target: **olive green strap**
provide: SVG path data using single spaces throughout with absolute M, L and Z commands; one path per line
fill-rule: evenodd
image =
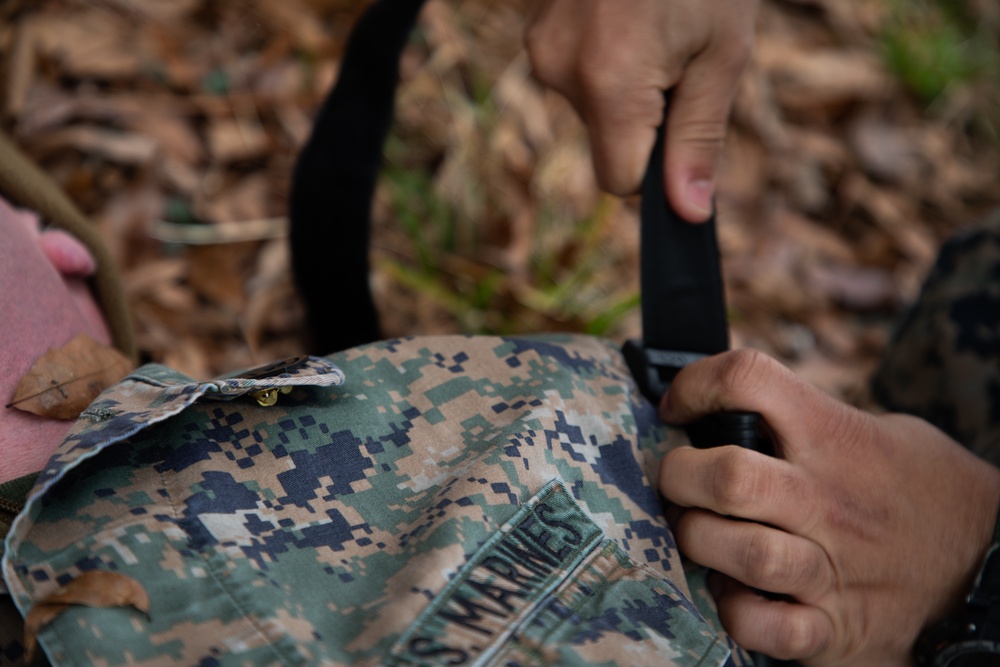
M 7 136 L 0 132 L 0 193 L 18 205 L 35 211 L 47 221 L 69 232 L 86 245 L 95 258 L 98 269 L 92 280 L 95 293 L 113 337 L 116 346 L 134 362 L 138 359 L 132 322 L 129 315 L 118 271 L 97 231 L 60 188 L 17 148 Z

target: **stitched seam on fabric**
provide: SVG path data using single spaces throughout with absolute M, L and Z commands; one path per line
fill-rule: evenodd
M 716 665 L 720 665 L 717 662 L 707 663 L 709 658 L 716 648 L 716 647 L 721 645 L 722 641 L 719 637 L 716 637 L 699 659 L 695 666 L 696 667 L 700 667 L 707 664 Z M 725 649 L 727 658 L 732 655 L 732 651 L 727 648 L 729 647 L 722 647 Z

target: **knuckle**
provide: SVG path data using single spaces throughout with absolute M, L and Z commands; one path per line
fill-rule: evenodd
M 807 618 L 801 615 L 790 615 L 778 629 L 776 635 L 776 643 L 782 658 L 787 659 L 805 659 L 816 655 L 821 652 L 824 645 L 824 640 L 814 624 L 810 623 Z
M 606 99 L 615 97 L 620 91 L 622 87 L 621 78 L 608 64 L 606 58 L 600 58 L 588 53 L 581 56 L 577 65 L 576 77 L 585 96 L 592 99 Z
M 751 59 L 755 38 L 754 31 L 740 29 L 731 31 L 727 36 L 721 66 L 733 76 L 738 76 L 744 69 Z
M 776 593 L 800 594 L 805 591 L 814 589 L 825 590 L 823 566 L 821 562 L 811 554 L 807 554 L 793 548 L 785 541 L 771 534 L 756 534 L 747 546 L 745 565 L 749 582 L 759 588 Z
M 715 468 L 711 482 L 712 486 L 711 492 L 716 501 L 721 512 L 727 515 L 740 515 L 758 495 L 758 474 L 753 458 L 748 450 L 735 446 L 720 447 L 720 457 Z
M 727 126 L 725 119 L 706 119 L 699 117 L 684 120 L 678 123 L 677 131 L 681 140 L 688 144 L 692 144 L 704 149 L 721 149 L 726 138 Z
M 717 132 L 712 132 L 711 128 L 694 128 L 690 126 L 682 128 L 673 134 L 672 139 L 676 146 L 673 150 L 679 153 L 702 169 L 709 169 L 713 172 L 717 169 L 719 160 L 724 151 L 725 141 L 725 127 L 720 124 Z
M 533 29 L 526 33 L 524 40 L 529 61 L 534 77 L 543 84 L 553 86 L 562 83 L 562 72 L 560 60 L 552 50 L 547 41 L 541 37 L 540 31 Z
M 739 11 L 728 12 L 722 21 L 717 26 L 717 30 L 713 35 L 711 48 L 716 53 L 721 64 L 732 68 L 736 74 L 748 63 L 752 55 L 756 35 L 752 21 L 748 21 L 747 16 Z M 739 0 L 739 4 L 744 8 L 748 4 L 747 0 Z
M 616 108 L 622 108 L 622 114 L 631 115 L 637 111 L 636 106 L 643 106 L 654 99 L 657 111 L 662 111 L 662 92 L 659 85 L 653 85 L 660 80 L 658 76 L 653 76 L 636 60 L 635 53 L 630 50 L 623 50 L 612 45 L 597 45 L 592 48 L 583 49 L 576 58 L 575 67 L 575 75 L 581 89 L 586 96 L 595 100 L 605 100 Z M 657 124 L 662 117 L 662 113 L 657 113 L 654 120 Z
M 756 530 L 747 542 L 745 556 L 745 567 L 749 583 L 757 587 L 776 592 L 783 587 L 790 569 L 790 561 L 788 551 L 779 540 L 774 539 L 772 535 Z
M 814 590 L 825 591 L 828 587 L 827 571 L 822 560 L 818 555 L 812 554 L 806 556 L 802 556 L 790 562 L 786 578 L 790 588 L 796 591 Z
M 755 395 L 760 389 L 766 374 L 766 368 L 772 363 L 771 359 L 761 352 L 751 349 L 739 349 L 724 356 L 718 372 L 718 382 L 725 395 L 733 397 L 743 397 Z

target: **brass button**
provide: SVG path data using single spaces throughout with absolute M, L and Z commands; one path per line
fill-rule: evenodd
M 269 407 L 275 405 L 277 402 L 279 393 L 278 388 L 269 388 L 250 393 L 262 407 Z

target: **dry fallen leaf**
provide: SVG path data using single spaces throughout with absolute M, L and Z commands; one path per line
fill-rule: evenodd
M 100 156 L 114 163 L 132 166 L 144 166 L 152 163 L 160 148 L 156 140 L 151 137 L 135 133 L 83 125 L 77 125 L 62 129 L 50 131 L 39 137 L 36 144 L 38 150 L 56 152 L 69 148 L 74 149 L 86 154 Z
M 26 663 L 31 664 L 37 649 L 37 633 L 72 605 L 80 605 L 92 607 L 106 607 L 131 606 L 148 615 L 149 607 L 149 597 L 144 588 L 134 579 L 117 573 L 102 571 L 89 571 L 80 575 L 52 594 L 36 603 L 30 610 L 25 621 L 25 639 Z
M 865 51 L 849 49 L 823 49 L 804 51 L 794 42 L 773 42 L 760 44 L 756 54 L 758 61 L 771 80 L 778 100 L 785 109 L 813 109 L 834 106 L 858 101 L 883 98 L 890 90 L 893 82 L 876 54 Z
M 103 390 L 119 381 L 132 370 L 132 364 L 126 357 L 116 350 L 97 342 L 85 334 L 80 334 L 63 347 L 52 349 L 37 360 L 25 376 L 18 383 L 11 401 L 6 407 L 12 407 L 41 416 L 57 419 L 75 419 Z
M 225 163 L 256 158 L 266 154 L 269 147 L 267 136 L 258 123 L 237 118 L 212 119 L 207 131 L 208 148 L 213 159 L 219 163 Z
M 0 0 L 0 102 L 4 128 L 97 220 L 122 272 L 143 356 L 202 379 L 298 352 L 298 306 L 288 300 L 289 278 L 263 272 L 263 254 L 245 253 L 237 278 L 247 280 L 245 302 L 233 282 L 217 284 L 216 255 L 179 249 L 204 233 L 220 244 L 238 227 L 242 240 L 284 210 L 295 153 L 308 136 L 319 105 L 340 68 L 343 43 L 359 10 L 371 0 L 275 0 L 117 0 L 93 3 L 58 0 Z M 800 364 L 813 351 L 855 373 L 878 355 L 879 344 L 857 344 L 858 322 L 887 328 L 901 297 L 913 298 L 942 238 L 1000 201 L 1000 153 L 975 130 L 981 91 L 955 83 L 929 107 L 908 93 L 884 63 L 882 30 L 895 15 L 887 0 L 762 0 L 757 25 L 757 51 L 742 79 L 719 180 L 719 230 L 736 339 Z M 572 297 L 598 291 L 609 296 L 638 281 L 638 228 L 633 200 L 607 208 L 594 181 L 585 127 L 559 93 L 537 86 L 519 40 L 526 0 L 446 0 L 431 7 L 402 58 L 396 120 L 375 205 L 373 281 L 386 333 L 394 335 L 497 330 L 510 333 L 564 328 L 569 320 L 552 320 L 552 298 L 519 297 L 551 289 L 583 261 L 590 276 Z M 877 300 L 880 280 L 841 280 L 854 266 L 888 271 L 898 296 Z M 965 2 L 980 31 L 995 28 L 997 2 Z M 638 334 L 641 319 L 635 309 L 605 333 L 616 340 Z M 232 225 L 188 225 L 171 214 L 185 209 L 210 222 L 241 221 Z M 591 233 L 601 239 L 599 262 L 580 255 Z M 504 277 L 497 285 L 481 268 L 500 266 Z M 438 258 L 425 268 L 421 245 L 433 248 Z M 169 238 L 151 221 L 174 219 Z M 817 280 L 811 266 L 836 268 Z M 480 313 L 479 296 L 497 295 Z
M 143 65 L 154 60 L 154 55 L 148 50 L 154 43 L 124 15 L 109 12 L 98 6 L 91 10 L 60 13 L 51 12 L 37 15 L 33 22 L 36 48 L 40 54 L 57 62 L 66 70 L 79 77 L 109 78 L 134 76 L 142 71 Z

